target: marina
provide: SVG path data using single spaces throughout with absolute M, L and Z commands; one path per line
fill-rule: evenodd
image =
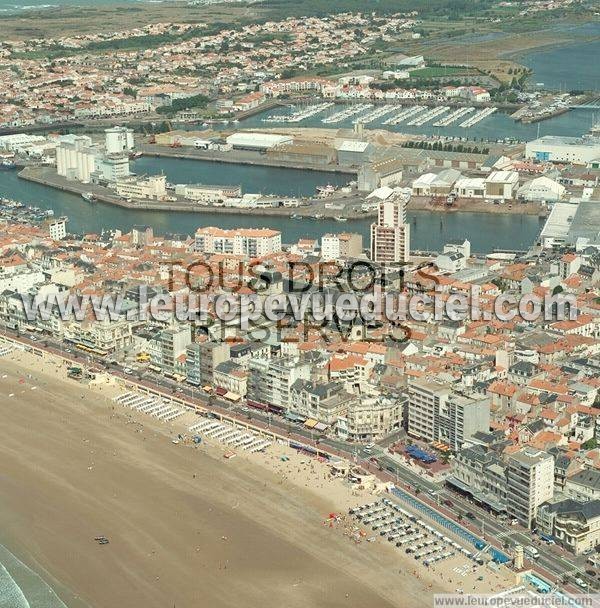
M 548 119 L 538 123 L 528 123 L 512 118 L 510 113 L 500 109 L 485 114 L 479 121 L 471 123 L 468 128 L 460 126 L 468 117 L 474 118 L 476 114 L 489 108 L 479 108 L 471 104 L 451 109 L 457 114 L 451 119 L 451 113 L 420 125 L 410 125 L 406 124 L 419 114 L 432 109 L 435 105 L 426 105 L 422 102 L 403 100 L 402 106 L 397 102 L 379 104 L 377 108 L 363 108 L 361 103 L 336 104 L 326 110 L 320 115 L 306 118 L 294 124 L 303 128 L 321 128 L 326 127 L 351 128 L 357 120 L 362 121 L 361 117 L 350 111 L 361 105 L 357 114 L 364 113 L 383 107 L 396 108 L 369 122 L 368 129 L 384 129 L 394 132 L 445 138 L 449 140 L 469 138 L 491 142 L 524 142 L 545 134 L 572 136 L 581 136 L 589 131 L 597 121 L 598 109 L 583 107 L 555 115 Z M 270 116 L 270 126 L 285 126 L 289 124 L 286 118 L 290 113 L 290 107 L 279 107 L 274 110 L 260 113 L 240 121 L 240 127 L 248 129 L 264 127 L 263 117 Z M 439 101 L 438 105 L 449 105 Z
M 336 124 L 348 119 L 356 116 L 368 110 L 374 106 L 370 103 L 360 103 L 362 104 L 351 105 L 340 111 L 335 113 L 332 115 L 321 120 L 322 124 Z
M 479 111 L 474 115 L 462 122 L 459 126 L 463 128 L 468 128 L 473 126 L 480 122 L 495 112 L 498 109 L 495 107 L 489 107 L 483 109 Z
M 432 109 L 418 116 L 409 122 L 408 123 L 409 126 L 421 126 L 443 114 L 447 112 L 450 108 L 447 106 L 441 106 Z
M 475 111 L 475 107 L 468 107 L 464 108 L 460 108 L 455 110 L 443 118 L 433 123 L 433 126 L 438 127 L 445 127 L 457 121 L 461 118 Z
M 270 115 L 262 119 L 263 122 L 280 122 L 282 121 L 290 123 L 297 123 L 314 116 L 326 110 L 335 105 L 332 101 L 324 103 L 307 106 L 289 115 L 280 116 L 274 115 Z

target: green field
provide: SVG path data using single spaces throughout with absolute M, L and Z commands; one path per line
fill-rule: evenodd
M 436 78 L 453 76 L 459 74 L 465 73 L 466 69 L 462 67 L 448 66 L 438 66 L 434 67 L 427 67 L 417 70 L 412 71 L 409 78 L 413 79 Z

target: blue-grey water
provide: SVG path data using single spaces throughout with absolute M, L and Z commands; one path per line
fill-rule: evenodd
M 295 219 L 266 216 L 210 213 L 167 212 L 130 210 L 101 203 L 90 204 L 78 196 L 19 179 L 16 172 L 0 172 L 0 196 L 14 199 L 45 209 L 53 209 L 56 215 L 66 215 L 70 218 L 69 229 L 73 233 L 92 232 L 117 228 L 129 231 L 134 224 L 149 224 L 158 234 L 173 233 L 192 234 L 198 227 L 212 225 L 226 228 L 266 226 L 281 230 L 284 242 L 290 243 L 304 237 L 319 238 L 327 232 L 353 231 L 362 234 L 364 245 L 368 247 L 370 218 L 354 220 L 343 223 L 325 219 Z M 475 252 L 488 252 L 496 248 L 509 249 L 520 249 L 529 247 L 538 235 L 541 221 L 533 216 L 457 212 L 453 213 L 439 213 L 424 211 L 408 213 L 411 224 L 411 245 L 413 249 L 438 250 L 449 240 L 468 237 Z M 267 172 L 268 190 L 274 191 L 276 183 L 280 194 L 295 194 L 305 188 L 307 180 L 315 180 L 314 172 L 274 168 L 260 168 L 248 166 L 225 165 L 202 161 L 183 161 L 175 159 L 155 159 L 145 158 L 137 161 L 135 167 L 139 172 L 158 173 L 162 169 L 172 182 L 175 176 L 184 181 L 217 182 L 216 171 L 226 171 L 229 181 L 221 183 L 242 184 L 247 191 L 254 191 L 263 184 L 263 171 Z M 341 176 L 318 174 L 318 183 Z M 310 190 L 315 191 L 311 182 Z
M 143 157 L 132 163 L 132 170 L 139 174 L 152 174 L 164 171 L 168 181 L 172 183 L 196 183 L 222 185 L 241 185 L 244 193 L 253 193 L 302 196 L 315 195 L 317 187 L 330 183 L 337 186 L 346 185 L 351 179 L 356 179 L 356 175 L 313 171 L 300 171 L 292 169 L 247 165 L 236 165 L 228 163 L 208 162 L 201 162 L 194 160 Z
M 545 89 L 568 91 L 575 89 L 600 91 L 600 66 L 597 60 L 600 55 L 600 23 L 588 25 L 588 31 L 595 32 L 596 39 L 569 44 L 549 49 L 533 51 L 522 57 L 519 61 L 533 70 L 533 75 L 530 80 L 533 83 L 542 83 Z
M 369 129 L 386 129 L 394 132 L 469 139 L 493 141 L 508 139 L 523 141 L 534 139 L 538 135 L 560 135 L 579 136 L 589 131 L 600 112 L 600 106 L 597 110 L 585 109 L 573 110 L 557 117 L 534 124 L 523 124 L 512 119 L 509 114 L 498 111 L 471 127 L 465 128 L 458 126 L 462 120 L 446 127 L 433 127 L 431 122 L 421 126 L 409 126 L 404 123 L 397 125 L 383 125 L 383 123 L 392 113 L 365 125 Z M 293 125 L 298 127 L 335 128 L 351 128 L 356 120 L 371 110 L 366 110 L 361 114 L 333 124 L 322 123 L 322 119 L 341 110 L 342 106 L 338 105 Z M 275 117 L 291 114 L 294 110 L 286 106 L 266 111 L 243 120 L 240 125 L 246 128 L 264 128 L 278 126 L 289 126 L 288 122 L 264 122 L 264 118 L 271 116 Z M 417 100 L 413 105 L 420 105 Z
M 0 544 L 0 608 L 67 608 L 66 604 L 60 599 L 52 588 L 35 572 L 22 562 L 4 546 Z

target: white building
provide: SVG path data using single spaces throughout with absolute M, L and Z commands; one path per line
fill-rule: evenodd
M 293 137 L 289 136 L 266 133 L 246 132 L 240 132 L 231 135 L 226 138 L 226 142 L 235 149 L 239 149 L 260 151 L 264 151 L 279 145 L 293 143 Z
M 134 134 L 133 129 L 116 126 L 106 129 L 105 130 L 105 146 L 107 155 L 119 155 L 128 154 L 134 147 Z
M 362 235 L 354 233 L 345 233 L 335 234 L 330 233 L 323 235 L 321 241 L 321 258 L 325 261 L 333 261 L 342 258 L 359 257 L 362 253 Z
M 224 201 L 226 199 L 241 197 L 241 186 L 235 186 L 212 185 L 196 184 L 177 184 L 175 187 L 175 193 L 182 197 L 204 203 L 211 203 Z
M 408 427 L 408 433 L 412 436 L 430 441 L 440 441 L 445 443 L 454 450 L 459 450 L 478 432 L 488 432 L 490 421 L 490 399 L 454 393 L 450 385 L 426 380 L 419 380 L 409 384 Z
M 519 180 L 519 174 L 515 171 L 492 171 L 485 179 L 485 198 L 499 200 L 510 200 L 516 197 Z
M 101 152 L 97 146 L 92 146 L 91 139 L 87 136 L 73 136 L 70 141 L 62 141 L 56 148 L 56 153 L 57 171 L 58 175 L 65 177 L 70 180 L 75 180 L 83 182 L 89 182 L 91 174 L 95 171 L 96 159 L 100 156 Z
M 454 184 L 454 191 L 459 198 L 483 198 L 485 194 L 485 178 L 461 178 Z
M 525 183 L 518 189 L 517 194 L 518 197 L 528 201 L 550 201 L 554 202 L 560 200 L 564 195 L 566 190 L 564 186 L 558 182 L 545 176 L 541 176 L 533 179 Z
M 67 221 L 68 221 L 66 217 L 63 217 L 50 221 L 48 225 L 50 237 L 54 240 L 61 240 L 65 237 L 67 233 L 66 228 Z
M 585 165 L 594 160 L 600 158 L 600 138 L 596 137 L 576 137 L 556 136 L 548 135 L 535 140 L 531 141 L 526 144 L 525 154 L 526 158 L 533 159 L 540 161 L 557 162 L 562 162 Z
M 251 257 L 258 257 L 281 252 L 281 231 L 264 228 L 260 229 L 238 229 L 228 230 L 215 227 L 204 227 L 197 230 L 195 236 L 195 250 L 207 254 L 219 253 L 237 255 L 245 255 Z
M 389 263 L 408 262 L 410 255 L 410 226 L 406 221 L 406 202 L 401 196 L 394 196 L 380 202 L 378 208 L 378 216 L 377 223 L 371 224 L 371 257 L 374 262 Z
M 553 537 L 562 546 L 576 555 L 595 549 L 600 543 L 600 500 L 581 502 L 571 499 L 567 499 L 555 503 L 542 505 L 539 509 L 537 522 L 539 531 Z
M 116 186 L 117 194 L 123 198 L 153 199 L 158 200 L 162 200 L 166 195 L 166 176 L 162 175 L 150 176 L 144 179 L 137 179 L 133 178 L 117 181 Z
M 94 176 L 92 176 L 94 180 L 98 179 L 113 183 L 123 179 L 130 175 L 130 170 L 129 157 L 126 155 L 114 155 L 110 156 L 96 157 Z
M 508 513 L 529 529 L 535 522 L 539 505 L 552 499 L 554 491 L 554 457 L 546 452 L 530 448 L 525 448 L 520 451 L 510 455 L 507 464 L 507 507 Z

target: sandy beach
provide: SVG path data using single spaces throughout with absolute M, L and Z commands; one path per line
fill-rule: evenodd
M 277 448 L 267 455 L 224 461 L 219 450 L 207 444 L 197 448 L 172 444 L 167 437 L 174 430 L 144 417 L 137 419 L 110 399 L 121 389 L 106 386 L 92 390 L 64 378 L 64 365 L 17 351 L 0 360 L 0 392 L 3 424 L 0 451 L 3 466 L 0 514 L 3 532 L 2 543 L 49 582 L 68 606 L 114 607 L 217 606 L 382 606 L 431 605 L 431 595 L 441 588 L 434 578 L 414 577 L 414 564 L 386 545 L 354 544 L 337 529 L 323 524 L 330 510 L 341 508 L 342 482 L 326 480 L 321 470 L 320 493 L 310 488 L 309 478 L 292 480 L 278 468 Z M 306 465 L 301 455 L 285 465 L 314 472 L 314 464 Z M 99 534 L 106 535 L 111 543 L 101 547 L 92 539 Z M 345 492 L 354 502 L 369 499 Z

